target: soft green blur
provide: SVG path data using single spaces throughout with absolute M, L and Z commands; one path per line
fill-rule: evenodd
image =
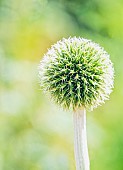
M 115 68 L 115 86 L 109 100 L 102 106 L 87 114 L 87 125 L 89 150 L 91 166 L 91 170 L 123 170 L 123 1 L 121 0 L 35 0 L 0 0 L 0 170 L 75 170 L 75 166 L 73 148 L 73 130 L 72 113 L 67 113 L 50 101 L 49 97 L 44 95 L 40 89 L 37 69 L 40 61 L 43 55 L 51 45 L 63 37 L 78 36 L 90 39 L 102 45 L 110 55 Z

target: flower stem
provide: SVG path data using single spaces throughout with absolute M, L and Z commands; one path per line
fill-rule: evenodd
M 74 126 L 74 149 L 76 165 L 76 170 L 90 170 L 90 166 L 89 159 L 87 143 L 86 125 L 86 112 L 85 108 L 80 109 L 82 110 L 77 110 L 75 111 L 73 116 Z

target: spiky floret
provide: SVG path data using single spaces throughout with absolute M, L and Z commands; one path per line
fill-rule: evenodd
M 41 87 L 47 92 L 49 91 L 53 99 L 64 108 L 71 108 L 75 109 L 83 106 L 88 109 L 91 110 L 101 104 L 105 102 L 104 101 L 108 99 L 113 87 L 113 81 L 114 71 L 112 63 L 107 52 L 101 47 L 97 44 L 89 40 L 83 38 L 79 38 L 73 37 L 74 38 L 63 39 L 52 46 L 44 56 L 43 60 L 40 62 L 39 69 L 39 74 Z

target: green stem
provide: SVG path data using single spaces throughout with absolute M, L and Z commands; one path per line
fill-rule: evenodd
M 87 143 L 86 125 L 86 111 L 83 107 L 81 110 L 77 110 L 75 111 L 73 116 L 74 126 L 74 149 L 76 165 L 76 170 L 90 170 L 90 166 L 89 159 Z

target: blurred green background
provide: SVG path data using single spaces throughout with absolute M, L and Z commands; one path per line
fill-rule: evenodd
M 115 87 L 109 101 L 104 105 L 87 114 L 87 121 L 88 141 L 91 166 L 91 170 L 123 170 L 123 1 L 121 0 L 35 0 L 0 0 L 0 170 L 75 170 L 75 166 L 73 150 L 73 130 L 72 113 L 67 113 L 53 103 L 41 92 L 39 84 L 37 67 L 43 55 L 51 45 L 63 37 L 78 36 L 90 39 L 102 45 L 110 55 L 115 68 Z

